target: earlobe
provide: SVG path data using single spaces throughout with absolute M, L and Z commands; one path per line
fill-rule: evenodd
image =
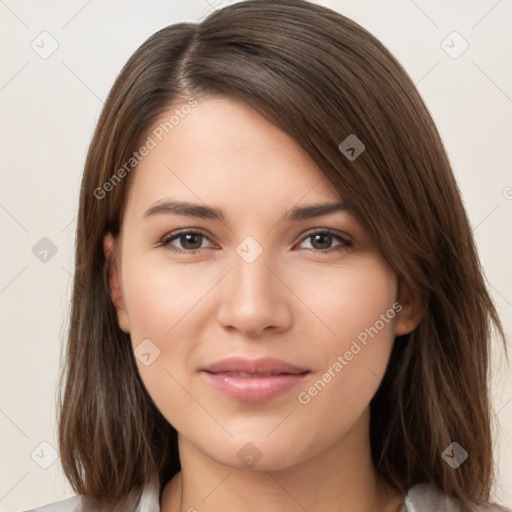
M 117 312 L 119 326 L 124 332 L 129 333 L 129 323 L 124 301 L 121 285 L 119 266 L 115 244 L 117 243 L 111 233 L 107 233 L 104 237 L 103 242 L 103 246 L 108 268 L 108 280 L 111 297 Z
M 397 302 L 400 304 L 400 309 L 396 317 L 395 330 L 395 336 L 399 336 L 408 334 L 417 328 L 425 313 L 426 309 L 426 305 L 420 303 L 418 299 L 413 299 L 411 291 L 406 287 L 402 285 Z

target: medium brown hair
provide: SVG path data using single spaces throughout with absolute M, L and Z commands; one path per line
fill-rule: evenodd
M 242 100 L 294 138 L 303 147 L 357 215 L 397 275 L 398 280 L 426 310 L 420 324 L 411 334 L 396 338 L 386 374 L 371 404 L 371 450 L 377 474 L 405 495 L 414 483 L 429 482 L 469 506 L 488 500 L 493 473 L 490 401 L 488 391 L 488 358 L 493 325 L 503 338 L 503 331 L 483 279 L 472 233 L 443 144 L 430 114 L 406 71 L 378 40 L 358 24 L 329 9 L 301 0 L 249 0 L 215 11 L 202 22 L 173 24 L 152 35 L 131 57 L 115 81 L 102 112 L 86 159 L 79 204 L 74 282 L 68 343 L 59 404 L 59 447 L 64 472 L 76 493 L 96 500 L 102 507 L 112 507 L 156 477 L 162 486 L 180 470 L 176 431 L 164 418 L 148 394 L 138 372 L 129 335 L 120 330 L 108 283 L 108 264 L 101 244 L 105 233 L 119 234 L 131 174 L 117 181 L 101 199 L 95 194 L 131 157 L 156 120 L 170 108 L 188 99 L 221 95 Z M 455 471 L 442 459 L 442 451 L 454 440 L 470 454 L 468 459 Z M 351 134 L 362 141 L 366 149 L 356 160 L 348 160 L 337 146 Z

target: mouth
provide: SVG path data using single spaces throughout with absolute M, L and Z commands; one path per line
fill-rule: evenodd
M 284 374 L 299 374 L 309 371 L 308 369 L 276 358 L 269 357 L 265 357 L 257 359 L 251 359 L 240 356 L 234 356 L 212 363 L 201 370 L 211 373 L 218 374 L 231 374 L 234 376 L 270 376 Z
M 215 375 L 223 375 L 235 377 L 254 378 L 270 377 L 280 375 L 300 375 L 307 372 L 288 373 L 284 372 L 275 372 L 257 373 L 235 372 L 231 371 L 219 372 L 206 372 Z
M 309 374 L 310 370 L 273 358 L 264 358 L 256 360 L 250 360 L 245 358 L 235 357 L 216 362 L 201 370 L 209 385 L 226 396 L 237 401 L 255 403 L 268 401 L 286 393 L 303 381 L 304 377 Z

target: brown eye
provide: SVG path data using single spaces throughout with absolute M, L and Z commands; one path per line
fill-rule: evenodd
M 176 239 L 180 241 L 182 248 L 187 249 L 192 249 L 192 250 L 201 248 L 202 242 L 202 235 L 197 233 L 189 233 L 187 234 L 183 234 L 179 235 Z
M 197 231 L 183 231 L 176 233 L 172 233 L 166 236 L 160 241 L 159 246 L 164 247 L 177 252 L 195 253 L 206 247 L 202 246 L 203 241 L 208 239 L 204 233 Z M 171 243 L 177 241 L 179 245 Z
M 352 246 L 352 242 L 340 235 L 327 230 L 322 231 L 317 231 L 306 236 L 302 240 L 311 240 L 310 245 L 312 247 L 304 247 L 307 249 L 327 253 L 336 250 L 340 250 Z M 333 247 L 332 244 L 337 241 L 339 243 Z

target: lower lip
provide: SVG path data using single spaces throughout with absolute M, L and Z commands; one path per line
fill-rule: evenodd
M 262 402 L 267 401 L 291 389 L 300 383 L 309 372 L 298 374 L 285 374 L 261 377 L 245 377 L 233 376 L 222 374 L 215 374 L 204 371 L 202 372 L 213 386 L 225 394 L 237 400 L 245 402 Z

